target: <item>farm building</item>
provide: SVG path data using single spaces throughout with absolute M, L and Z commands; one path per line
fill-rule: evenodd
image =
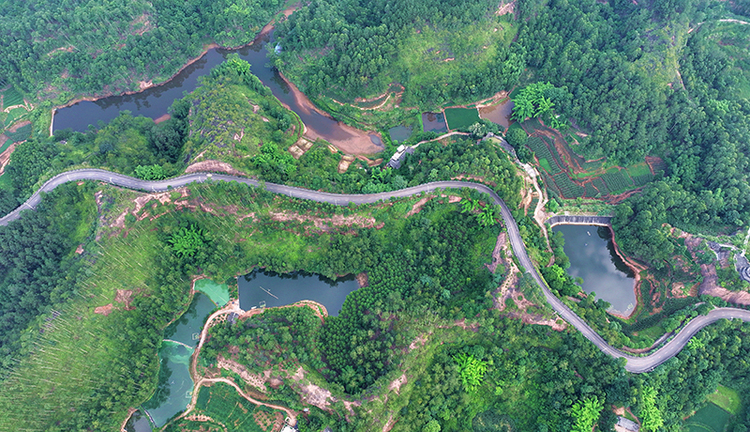
M 391 168 L 396 169 L 400 168 L 401 164 L 403 161 L 407 153 L 409 154 L 413 154 L 415 148 L 408 146 L 400 145 L 397 150 L 395 154 L 394 154 L 386 165 L 386 166 Z
M 618 422 L 616 426 L 616 431 L 629 432 L 638 432 L 640 428 L 640 425 L 624 417 L 618 417 Z

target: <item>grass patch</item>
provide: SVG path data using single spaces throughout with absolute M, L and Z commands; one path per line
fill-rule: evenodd
M 707 406 L 699 410 L 692 416 L 686 420 L 685 424 L 687 432 L 723 432 L 726 425 L 730 417 L 730 413 L 721 408 L 715 404 L 709 403 Z
M 741 399 L 737 392 L 737 391 L 719 384 L 717 391 L 706 398 L 714 404 L 734 415 L 739 414 L 741 407 Z
M 449 129 L 453 130 L 460 129 L 464 129 L 479 121 L 480 119 L 476 108 L 447 108 L 445 111 L 445 117 Z

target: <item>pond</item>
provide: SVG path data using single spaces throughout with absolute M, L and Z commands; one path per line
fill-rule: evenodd
M 199 336 L 206 319 L 217 306 L 208 296 L 200 292 L 196 292 L 188 309 L 180 318 L 169 326 L 165 332 L 165 338 L 159 351 L 160 366 L 157 391 L 142 407 L 155 426 L 160 427 L 176 414 L 185 409 L 191 400 L 194 384 L 189 373 L 190 358 L 199 341 Z
M 485 119 L 500 125 L 507 129 L 511 122 L 511 115 L 514 104 L 511 99 L 506 99 L 506 100 L 496 105 L 479 108 L 479 114 L 480 118 Z
M 412 132 L 412 128 L 405 126 L 398 126 L 389 129 L 389 134 L 391 139 L 394 143 L 398 143 L 402 142 L 410 137 Z
M 636 304 L 634 275 L 632 271 L 615 252 L 610 229 L 607 227 L 571 225 L 559 225 L 551 229 L 555 232 L 561 232 L 565 240 L 564 251 L 570 261 L 570 266 L 566 271 L 574 278 L 581 277 L 583 281 L 582 287 L 587 293 L 596 292 L 596 299 L 601 299 L 611 304 L 609 311 L 621 315 L 627 316 L 632 312 Z
M 85 131 L 90 123 L 96 125 L 98 121 L 108 122 L 117 117 L 122 110 L 130 110 L 134 116 L 142 115 L 156 119 L 165 114 L 175 99 L 183 97 L 183 92 L 191 92 L 197 88 L 200 77 L 208 74 L 213 67 L 224 61 L 229 54 L 236 52 L 240 57 L 251 64 L 251 70 L 273 93 L 287 107 L 298 114 L 308 129 L 307 135 L 313 139 L 323 138 L 346 152 L 363 153 L 376 153 L 382 150 L 382 141 L 377 134 L 364 132 L 339 122 L 321 112 L 295 87 L 288 84 L 275 68 L 269 67 L 266 45 L 275 46 L 274 31 L 259 36 L 251 45 L 235 50 L 211 49 L 201 58 L 187 67 L 168 82 L 132 95 L 114 96 L 94 101 L 83 101 L 57 111 L 54 117 L 54 130 L 69 128 L 78 131 Z
M 437 133 L 447 132 L 447 126 L 444 115 L 441 113 L 426 112 L 422 114 L 423 130 L 426 132 L 439 132 Z
M 140 410 L 138 410 L 129 418 L 126 424 L 125 429 L 126 432 L 152 432 L 151 424 L 147 415 Z
M 357 290 L 359 286 L 352 276 L 332 280 L 319 275 L 300 272 L 285 274 L 255 270 L 250 274 L 238 277 L 240 307 L 246 311 L 264 305 L 268 307 L 274 307 L 288 305 L 303 300 L 312 300 L 325 306 L 330 316 L 337 316 L 347 295 L 351 292 Z

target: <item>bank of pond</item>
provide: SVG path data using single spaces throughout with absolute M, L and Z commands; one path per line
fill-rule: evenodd
M 199 342 L 201 332 L 207 319 L 213 312 L 227 304 L 231 298 L 227 284 L 218 284 L 208 279 L 200 279 L 195 282 L 195 292 L 191 304 L 183 315 L 165 330 L 163 342 L 159 350 L 160 367 L 157 388 L 153 396 L 140 407 L 128 420 L 126 428 L 131 432 L 144 432 L 163 427 L 168 421 L 186 409 L 193 396 L 194 383 L 190 374 L 190 360 Z M 347 295 L 360 287 L 351 274 L 334 280 L 320 275 L 302 272 L 283 274 L 256 270 L 246 275 L 238 277 L 238 289 L 240 308 L 247 311 L 258 308 L 284 306 L 303 300 L 312 300 L 324 306 L 330 315 L 337 316 Z

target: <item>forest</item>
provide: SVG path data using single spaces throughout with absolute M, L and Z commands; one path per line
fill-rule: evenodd
M 568 431 L 613 430 L 616 407 L 630 408 L 644 431 L 680 431 L 721 384 L 739 393 L 742 410 L 731 415 L 727 432 L 745 432 L 750 421 L 750 325 L 724 320 L 701 331 L 680 354 L 648 374 L 632 375 L 571 328 L 561 331 L 519 320 L 515 303 L 499 313 L 492 294 L 507 276 L 502 264 L 493 275 L 486 267 L 502 227 L 486 196 L 468 191 L 443 191 L 461 203 L 434 193 L 412 213 L 420 196 L 371 206 L 338 207 L 286 198 L 237 184 L 210 183 L 143 199 L 141 193 L 85 182 L 63 186 L 45 197 L 39 209 L 0 229 L 0 380 L 0 430 L 114 430 L 129 410 L 151 397 L 159 368 L 157 353 L 165 327 L 188 307 L 191 277 L 201 274 L 223 283 L 257 267 L 280 272 L 303 270 L 329 276 L 366 272 L 370 283 L 348 296 L 340 314 L 322 321 L 307 308 L 273 311 L 213 327 L 199 365 L 211 369 L 225 355 L 256 373 L 288 361 L 301 366 L 313 382 L 331 391 L 337 402 L 300 419 L 300 430 L 370 431 L 392 421 L 392 431 Z M 314 0 L 277 25 L 279 49 L 270 60 L 314 99 L 352 101 L 403 85 L 402 105 L 429 108 L 473 102 L 505 89 L 518 104 L 515 120 L 540 116 L 548 126 L 568 128 L 587 136 L 574 149 L 586 158 L 625 166 L 655 155 L 667 162 L 666 174 L 617 205 L 613 224 L 619 247 L 660 274 L 669 272 L 672 258 L 685 248 L 671 234 L 671 226 L 692 232 L 731 233 L 750 224 L 748 28 L 718 19 L 750 15 L 749 1 L 517 0 L 512 14 L 496 15 L 497 3 L 480 0 L 457 2 Z M 160 123 L 125 113 L 84 133 L 61 131 L 49 138 L 36 136 L 15 148 L 0 187 L 0 214 L 8 213 L 54 173 L 85 166 L 100 167 L 150 180 L 178 175 L 203 152 L 259 179 L 339 193 L 374 193 L 469 175 L 491 185 L 512 209 L 532 259 L 549 265 L 540 270 L 552 289 L 611 343 L 649 346 L 652 338 L 633 325 L 610 319 L 603 302 L 579 297 L 575 280 L 566 274 L 561 239 L 551 236 L 551 254 L 536 222 L 518 208 L 522 183 L 506 153 L 479 133 L 423 144 L 396 169 L 383 169 L 358 161 L 342 174 L 336 169 L 341 156 L 319 141 L 297 160 L 285 150 L 298 139 L 302 125 L 236 57 L 231 57 L 170 108 L 171 119 Z M 67 101 L 75 97 L 138 90 L 139 81 L 162 81 L 212 41 L 225 46 L 245 45 L 285 5 L 277 1 L 61 2 L 36 2 L 0 2 L 0 27 L 12 40 L 0 61 L 0 79 L 41 100 Z M 703 314 L 723 301 L 698 296 L 673 302 L 655 316 L 671 330 L 685 317 Z M 269 397 L 295 409 L 304 408 L 299 387 L 287 385 L 269 391 Z M 514 127 L 508 137 L 524 160 L 534 160 L 524 147 L 526 133 Z M 537 286 L 518 283 L 527 299 L 540 300 Z M 373 222 L 335 226 L 332 216 Z M 325 219 L 324 230 L 301 216 Z M 406 143 L 435 136 L 417 132 Z M 403 374 L 401 391 L 390 387 Z M 203 395 L 203 410 L 213 409 Z M 362 402 L 347 408 L 342 400 Z
M 0 58 L 0 79 L 13 83 L 25 92 L 43 100 L 54 98 L 63 103 L 82 95 L 115 94 L 139 89 L 139 82 L 163 82 L 174 74 L 191 58 L 197 57 L 208 43 L 214 42 L 221 46 L 234 47 L 249 43 L 261 29 L 285 4 L 280 0 L 244 1 L 169 0 L 156 2 L 117 0 L 103 2 L 87 0 L 56 2 L 33 0 L 21 2 L 9 1 L 0 2 L 0 32 L 4 35 L 3 54 Z
M 450 101 L 470 101 L 516 85 L 523 70 L 523 53 L 501 38 L 505 34 L 512 36 L 509 21 L 501 21 L 492 15 L 498 2 L 479 0 L 459 2 L 427 2 L 399 1 L 367 2 L 353 0 L 314 0 L 278 25 L 277 34 L 283 48 L 275 64 L 296 79 L 305 93 L 312 95 L 323 93 L 348 100 L 382 93 L 392 80 L 405 86 L 404 102 L 408 106 L 416 104 L 424 108 L 438 106 Z M 424 57 L 420 48 L 433 57 Z M 302 56 L 304 62 L 300 63 L 297 56 Z M 504 32 L 497 32 L 504 25 Z

